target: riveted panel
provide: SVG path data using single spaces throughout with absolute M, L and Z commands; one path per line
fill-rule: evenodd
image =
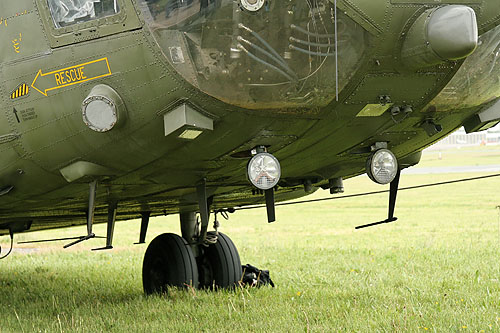
M 35 9 L 32 1 L 23 0 L 14 2 L 6 1 L 0 2 L 0 61 L 6 62 L 19 60 L 43 53 L 49 52 L 49 48 Z
M 380 102 L 379 97 L 383 95 L 390 96 L 392 102 L 399 103 L 403 102 L 408 103 L 413 103 L 417 104 L 435 88 L 438 81 L 438 77 L 443 74 L 417 74 L 409 75 L 387 74 L 381 75 L 370 75 L 366 76 L 353 94 L 349 98 L 347 103 L 352 104 L 374 104 Z
M 373 34 L 377 35 L 385 30 L 385 20 L 387 7 L 389 4 L 387 1 L 385 6 L 378 2 L 374 1 L 354 0 L 337 1 L 338 8 L 345 12 L 350 17 L 368 31 Z
M 500 24 L 500 1 L 496 0 L 489 0 L 483 4 L 482 8 L 478 13 L 478 17 L 479 33 L 481 34 L 491 29 Z

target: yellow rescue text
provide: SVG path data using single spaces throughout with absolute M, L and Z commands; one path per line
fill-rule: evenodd
M 54 74 L 55 79 L 58 86 L 65 85 L 88 79 L 87 78 L 84 71 L 86 67 L 82 66 L 81 67 L 69 69 L 69 70 L 58 72 Z

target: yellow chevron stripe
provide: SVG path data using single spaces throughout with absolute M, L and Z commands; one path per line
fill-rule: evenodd
M 17 87 L 10 95 L 11 99 L 14 99 L 28 95 L 29 91 L 30 90 L 28 85 L 24 83 Z

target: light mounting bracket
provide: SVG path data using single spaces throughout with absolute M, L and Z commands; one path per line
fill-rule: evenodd
M 382 224 L 389 223 L 397 221 L 398 218 L 394 216 L 396 201 L 398 190 L 399 183 L 401 170 L 399 168 L 394 179 L 390 184 L 389 199 L 388 218 L 384 220 L 377 222 L 367 224 L 355 227 L 355 229 L 360 229 L 377 225 Z

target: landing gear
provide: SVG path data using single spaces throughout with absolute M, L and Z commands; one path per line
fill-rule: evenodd
M 143 287 L 146 294 L 161 293 L 166 292 L 168 287 L 174 287 L 185 288 L 191 286 L 196 288 L 198 285 L 198 270 L 195 257 L 190 247 L 182 237 L 174 234 L 167 233 L 156 237 L 150 244 L 145 254 L 143 265 Z
M 211 244 L 198 242 L 199 228 L 196 223 L 196 213 L 181 213 L 181 223 L 182 237 L 174 234 L 163 234 L 155 238 L 150 244 L 145 254 L 143 266 L 143 286 L 146 294 L 161 293 L 167 292 L 168 287 L 188 287 L 213 289 L 232 288 L 237 286 L 242 277 L 242 268 L 239 254 L 234 244 L 228 236 L 222 233 L 209 232 L 207 239 L 210 239 Z

